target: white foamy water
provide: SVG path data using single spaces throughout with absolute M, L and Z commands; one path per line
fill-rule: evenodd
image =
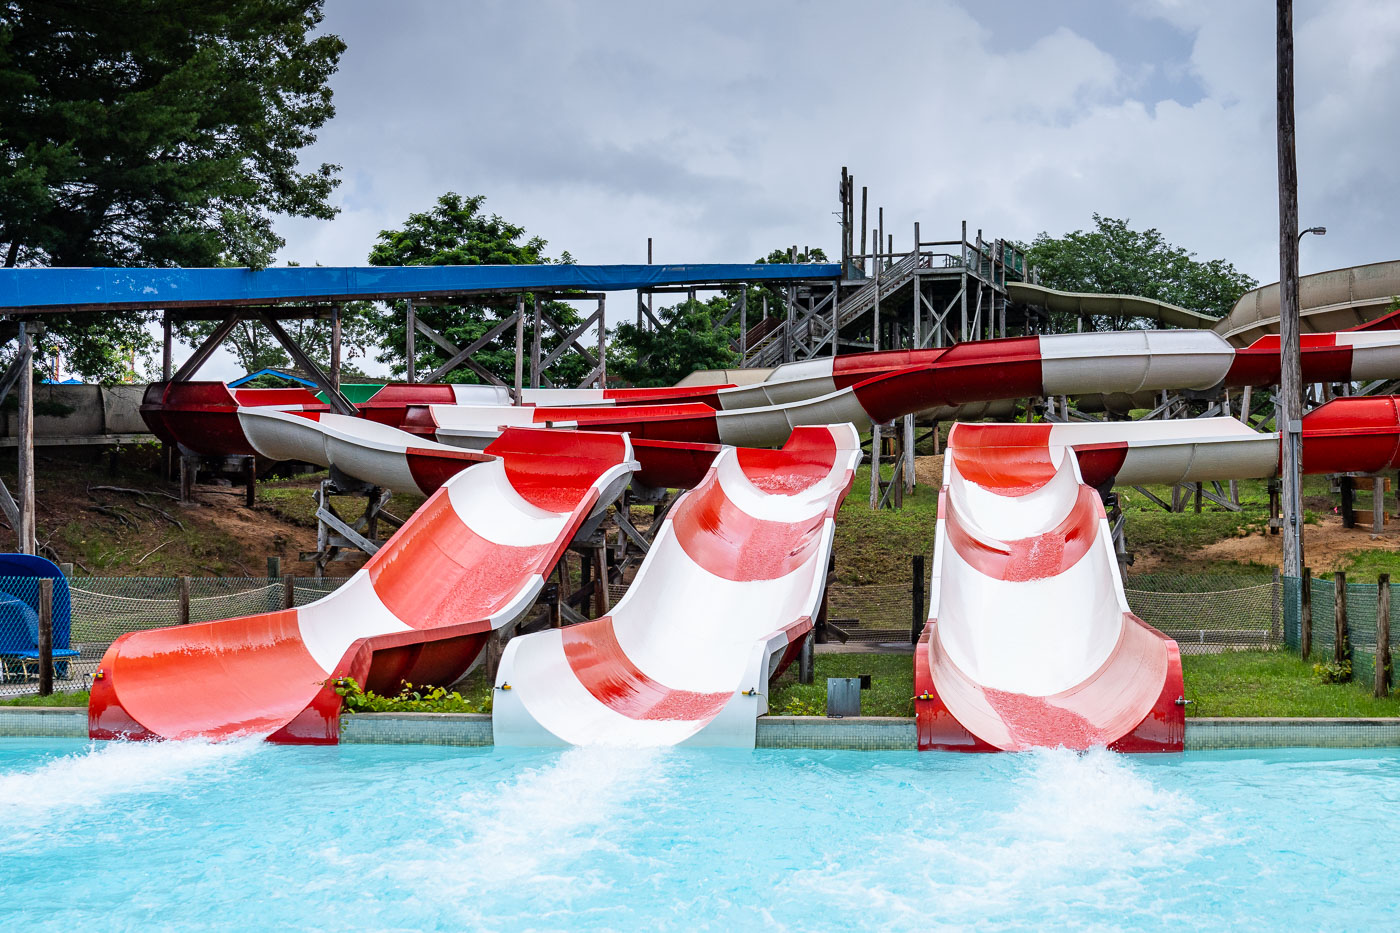
M 514 778 L 454 792 L 437 818 L 441 824 L 428 840 L 416 840 L 391 850 L 347 856 L 334 852 L 333 861 L 386 881 L 423 904 L 431 903 L 428 913 L 437 924 L 473 926 L 510 922 L 509 918 L 541 920 L 567 908 L 579 897 L 595 898 L 610 887 L 608 864 L 628 857 L 628 836 L 636 830 L 635 815 L 643 799 L 665 791 L 669 750 L 576 747 L 564 751 L 547 764 L 526 767 Z M 494 907 L 488 916 L 481 913 L 483 898 Z
M 862 900 L 880 911 L 933 927 L 972 924 L 994 929 L 1002 921 L 1021 924 L 1034 915 L 1048 924 L 1067 922 L 1087 908 L 1152 909 L 1144 900 L 1145 877 L 1172 873 L 1210 847 L 1224 842 L 1210 817 L 1180 793 L 1162 789 L 1126 757 L 1098 748 L 1082 754 L 1056 748 L 1013 757 L 1008 791 L 979 812 L 979 801 L 951 799 L 931 784 L 929 804 L 910 813 L 910 830 L 876 846 L 877 860 L 860 864 L 827 863 L 823 868 L 802 873 L 804 885 L 847 907 Z
M 115 806 L 117 799 L 171 788 L 200 777 L 217 778 L 265 745 L 257 737 L 214 743 L 198 740 L 162 742 L 97 742 L 78 752 L 50 759 L 34 767 L 0 773 L 0 839 L 30 825 L 86 815 L 97 809 Z

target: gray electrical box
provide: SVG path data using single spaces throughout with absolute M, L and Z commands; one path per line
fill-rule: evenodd
M 861 716 L 861 689 L 862 685 L 860 676 L 851 678 L 828 678 L 827 709 L 827 717 L 837 718 L 849 716 Z

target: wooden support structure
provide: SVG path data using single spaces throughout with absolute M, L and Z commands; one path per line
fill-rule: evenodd
M 912 584 L 912 591 L 911 644 L 917 644 L 921 635 L 927 618 L 925 606 L 925 559 L 923 554 L 914 554 L 911 558 Z
M 37 613 L 38 683 L 38 696 L 50 696 L 53 692 L 54 663 L 53 655 L 53 579 L 47 577 L 39 578 L 38 609 Z
M 290 574 L 282 576 L 282 585 L 281 589 L 282 601 L 282 609 L 289 610 L 295 607 L 296 603 L 295 582 L 295 577 Z
M 20 553 L 37 554 L 37 547 L 35 514 L 35 497 L 33 401 L 33 342 L 26 323 L 20 320 L 18 330 L 18 426 L 17 449 L 18 457 L 17 548 Z
M 178 621 L 180 625 L 188 625 L 191 621 L 191 578 L 183 575 L 179 578 L 178 595 Z

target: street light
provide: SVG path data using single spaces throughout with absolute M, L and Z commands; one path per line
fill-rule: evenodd
M 1301 231 L 1298 235 L 1298 240 L 1301 244 L 1301 239 L 1308 234 L 1314 234 L 1320 236 L 1324 236 L 1327 232 L 1327 228 L 1323 226 L 1315 226 Z

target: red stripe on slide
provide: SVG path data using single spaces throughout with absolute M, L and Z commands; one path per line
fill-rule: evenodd
M 490 462 L 493 458 L 487 455 L 465 450 L 458 452 L 436 451 L 408 448 L 405 453 L 408 466 L 415 483 L 426 496 L 431 494 L 464 469 L 480 462 Z
M 1098 495 L 1090 488 L 1080 485 L 1074 506 L 1062 522 L 1053 529 L 1029 538 L 1000 542 L 1000 547 L 976 538 L 967 532 L 955 510 L 949 508 L 946 519 L 948 541 L 960 557 L 980 573 L 991 578 L 1013 582 L 1022 582 L 1053 577 L 1075 565 L 1093 545 L 1103 511 Z
M 505 607 L 519 593 L 533 573 L 546 573 L 559 546 L 554 542 L 525 547 L 505 546 L 486 540 L 464 524 L 453 508 L 447 490 L 441 488 L 420 508 L 413 521 L 399 530 L 365 565 L 377 594 L 391 613 L 411 627 L 419 630 L 484 619 Z M 564 534 L 571 537 L 573 528 L 566 527 Z
M 486 453 L 502 459 L 508 480 L 517 494 L 536 507 L 552 512 L 565 513 L 574 511 L 590 496 L 593 486 L 606 471 L 622 463 L 627 451 L 627 443 L 620 435 L 597 432 L 556 431 L 528 428 L 508 428 L 485 449 Z
M 94 691 L 89 713 L 89 730 L 94 737 L 117 737 L 133 720 L 153 735 L 173 739 L 198 735 L 217 739 L 245 732 L 267 732 L 279 728 L 303 710 L 316 697 L 328 675 L 303 646 L 295 609 L 229 620 L 131 633 L 114 644 L 103 659 L 101 689 Z
M 1310 473 L 1355 472 L 1378 472 L 1400 466 L 1400 397 L 1384 396 L 1338 398 L 1319 407 L 1303 417 L 1303 472 Z
M 797 570 L 820 547 L 825 512 L 794 523 L 769 521 L 756 518 L 732 503 L 717 479 L 713 478 L 707 484 L 691 491 L 674 510 L 672 522 L 677 541 L 688 556 L 703 569 L 716 576 L 738 582 L 779 579 Z
M 743 473 L 756 488 L 770 494 L 793 495 L 806 489 L 828 476 L 835 462 L 836 444 L 829 430 L 820 429 L 803 435 L 805 439 L 801 446 L 790 444 L 779 450 L 737 447 L 737 461 Z
M 973 483 L 1009 496 L 1025 495 L 1041 487 L 1055 475 L 1056 465 L 1051 461 L 1048 448 L 1052 426 L 1048 424 L 1030 425 L 976 425 L 958 424 L 950 435 L 948 447 L 962 476 Z
M 1336 333 L 1302 335 L 1301 368 L 1305 382 L 1333 382 L 1350 380 L 1353 350 L 1349 345 L 1336 345 Z M 1227 386 L 1253 386 L 1278 384 L 1280 376 L 1280 338 L 1276 335 L 1269 335 L 1258 339 L 1248 347 L 1236 350 L 1234 359 L 1224 381 Z
M 1127 442 L 1116 442 L 1112 443 L 1076 446 L 1072 448 L 1077 458 L 1083 483 L 1096 488 L 1116 477 L 1123 467 L 1128 449 Z
M 670 688 L 648 676 L 627 657 L 617 640 L 612 618 L 606 616 L 594 621 L 566 627 L 560 633 L 566 658 L 575 675 L 590 694 L 614 711 L 635 720 L 708 721 L 718 713 L 733 694 L 688 691 Z
M 878 375 L 895 372 L 906 369 L 929 366 L 949 351 L 944 348 L 917 350 L 895 350 L 837 356 L 833 361 L 832 377 L 836 389 L 843 389 Z

